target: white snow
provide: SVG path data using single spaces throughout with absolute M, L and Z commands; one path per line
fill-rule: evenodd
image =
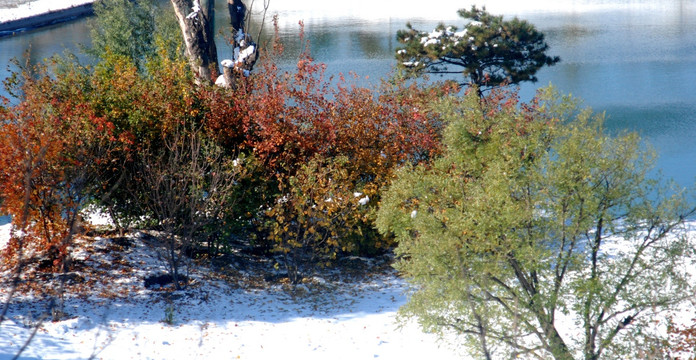
M 466 28 L 462 30 L 454 33 L 454 37 L 458 38 L 462 38 L 467 35 L 468 30 Z
M 187 290 L 171 292 L 169 301 L 161 289 L 146 289 L 143 285 L 144 277 L 164 271 L 163 262 L 146 238 L 137 235 L 128 250 L 123 250 L 123 259 L 139 267 L 130 269 L 114 267 L 109 273 L 113 278 L 94 283 L 91 293 L 83 297 L 68 297 L 65 303 L 66 320 L 55 322 L 45 321 L 20 359 L 127 359 L 272 359 L 367 359 L 375 358 L 398 359 L 466 359 L 462 348 L 456 348 L 454 338 L 443 344 L 435 335 L 423 333 L 415 322 L 396 324 L 396 311 L 406 302 L 407 284 L 393 272 L 377 272 L 357 281 L 328 281 L 317 275 L 295 288 L 279 285 L 260 287 L 239 285 L 252 275 L 240 270 L 232 281 L 223 281 L 207 268 L 192 266 L 189 276 L 194 281 Z M 11 359 L 31 333 L 39 315 L 47 306 L 46 301 L 30 295 L 17 295 L 9 309 L 8 319 L 0 324 L 0 360 Z M 102 238 L 81 241 L 86 245 L 73 255 L 77 261 L 97 263 L 96 256 L 102 256 L 102 264 L 117 263 L 118 255 L 108 251 L 110 242 Z M 557 319 L 564 338 L 579 332 L 572 317 L 563 315 Z M 0 216 L 0 247 L 5 246 L 10 234 L 10 218 Z M 677 323 L 689 324 L 694 307 L 686 304 L 681 311 L 672 314 Z M 8 288 L 0 284 L 0 305 L 6 299 Z M 696 234 L 696 221 L 687 224 L 689 234 Z M 654 331 L 664 331 L 664 321 L 656 322 Z M 163 322 L 171 314 L 172 323 Z
M 421 0 L 385 0 L 378 2 L 371 0 L 357 0 L 349 2 L 342 2 L 319 0 L 297 0 L 295 1 L 271 1 L 269 14 L 278 14 L 281 27 L 296 26 L 299 20 L 304 20 L 306 24 L 332 18 L 356 18 L 383 21 L 390 18 L 409 19 L 427 19 L 447 22 L 461 20 L 455 13 L 458 9 L 484 5 L 492 13 L 510 15 L 518 15 L 542 11 L 549 12 L 566 12 L 573 13 L 622 9 L 628 7 L 638 7 L 662 13 L 671 13 L 676 9 L 683 8 L 691 12 L 695 6 L 693 2 L 659 1 L 636 1 L 614 0 L 599 1 L 593 0 L 531 0 L 527 1 L 507 0 L 468 1 L 454 0 L 432 0 L 424 7 Z M 35 0 L 15 8 L 0 8 L 0 23 L 28 17 L 52 11 L 94 2 L 94 0 Z M 254 9 L 259 10 L 258 3 Z
M 427 41 L 423 42 L 424 46 L 435 45 L 439 44 L 440 42 L 440 40 L 436 38 L 430 38 L 432 39 L 427 39 Z
M 399 329 L 394 321 L 395 311 L 405 300 L 401 280 L 391 277 L 357 286 L 347 293 L 311 294 L 294 299 L 282 291 L 246 291 L 220 287 L 209 290 L 207 302 L 197 293 L 183 296 L 187 299 L 174 301 L 174 325 L 162 323 L 167 306 L 166 302 L 129 301 L 90 301 L 68 302 L 68 312 L 78 317 L 69 320 L 45 323 L 29 347 L 21 356 L 25 359 L 85 359 L 95 352 L 100 359 L 295 359 L 358 359 L 387 358 L 460 359 L 455 351 L 439 346 L 434 336 L 422 333 L 414 323 Z M 22 325 L 30 320 L 16 314 L 12 319 L 0 325 L 0 359 L 11 357 L 31 330 Z
M 440 43 L 440 39 L 444 33 L 443 31 L 435 30 L 432 31 L 432 32 L 421 38 L 420 42 L 425 46 L 433 45 L 438 44 Z
M 192 12 L 187 15 L 186 18 L 189 19 L 195 18 L 201 10 L 199 0 L 195 0 L 193 1 Z
M 421 63 L 418 61 L 408 61 L 406 62 L 402 62 L 403 65 L 407 67 L 415 67 L 419 65 Z
M 204 269 L 193 267 L 190 277 L 197 281 L 189 289 L 172 293 L 173 301 L 164 301 L 162 291 L 144 289 L 142 277 L 162 270 L 163 264 L 141 238 L 135 237 L 133 245 L 124 257 L 140 264 L 138 271 L 123 273 L 119 281 L 112 281 L 108 284 L 127 295 L 111 298 L 96 296 L 100 285 L 95 287 L 95 293 L 83 299 L 67 298 L 64 309 L 70 318 L 63 321 L 43 323 L 34 339 L 20 359 L 86 359 L 94 355 L 98 359 L 321 359 L 423 358 L 436 359 L 461 359 L 461 354 L 454 348 L 440 344 L 435 335 L 423 333 L 415 322 L 399 327 L 395 320 L 397 309 L 405 303 L 406 284 L 392 272 L 373 275 L 362 281 L 334 283 L 317 276 L 292 291 L 278 285 L 260 289 L 217 280 Z M 27 338 L 38 316 L 46 306 L 45 301 L 23 294 L 10 306 L 9 319 L 0 324 L 0 359 L 11 359 Z M 9 237 L 9 218 L 3 216 L 0 220 L 0 243 Z M 95 254 L 114 255 L 102 252 L 78 253 L 75 258 L 93 262 Z M 91 245 L 97 248 L 110 244 L 104 239 L 98 239 Z M 7 288 L 0 287 L 0 305 L 7 295 Z M 163 322 L 168 311 L 173 315 L 173 325 Z M 249 276 L 241 271 L 239 277 Z
M 321 25 L 328 19 L 360 19 L 364 21 L 381 22 L 391 19 L 442 21 L 447 24 L 461 22 L 461 18 L 457 16 L 457 9 L 470 9 L 472 5 L 483 6 L 493 14 L 501 14 L 507 17 L 514 16 L 524 17 L 529 14 L 544 13 L 567 13 L 571 14 L 629 9 L 646 9 L 669 19 L 677 13 L 690 14 L 696 7 L 695 1 L 618 0 L 485 0 L 431 0 L 425 4 L 419 0 L 383 0 L 379 1 L 369 0 L 337 1 L 315 0 L 296 0 L 292 1 L 270 1 L 269 14 L 278 14 L 281 28 L 296 28 L 298 21 L 303 20 L 308 27 Z M 259 13 L 260 8 L 257 1 L 256 9 Z
M 0 8 L 0 23 L 15 20 L 26 18 L 41 14 L 47 13 L 52 11 L 61 10 L 94 2 L 96 0 L 62 0 L 58 1 L 54 0 L 36 0 L 22 4 L 16 7 L 8 8 Z
M 366 195 L 366 196 L 362 198 L 357 202 L 361 205 L 366 205 L 370 200 L 369 196 Z
M 440 38 L 443 34 L 445 32 L 437 30 L 433 30 L 428 36 L 430 38 Z
M 239 64 L 245 62 L 246 58 L 254 54 L 255 50 L 255 46 L 253 45 L 250 45 L 242 50 L 238 47 L 234 48 L 235 64 Z
M 223 87 L 225 87 L 227 86 L 227 82 L 225 79 L 224 75 L 219 75 L 216 80 L 215 83 L 215 85 Z

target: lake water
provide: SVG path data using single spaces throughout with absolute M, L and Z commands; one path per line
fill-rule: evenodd
M 639 132 L 659 150 L 658 166 L 666 176 L 673 178 L 683 185 L 691 185 L 696 177 L 696 0 L 493 0 L 484 2 L 489 11 L 510 17 L 517 16 L 530 21 L 546 34 L 551 54 L 561 56 L 561 63 L 540 71 L 538 84 L 522 84 L 522 99 L 529 100 L 537 87 L 552 83 L 563 93 L 570 93 L 584 100 L 584 104 L 608 115 L 607 126 L 612 132 L 627 129 Z M 298 21 L 303 19 L 314 59 L 326 63 L 331 74 L 354 72 L 361 76 L 368 76 L 373 83 L 390 72 L 395 63 L 393 55 L 396 48 L 395 33 L 410 20 L 418 29 L 429 30 L 440 22 L 462 26 L 455 9 L 468 6 L 466 1 L 438 0 L 425 1 L 405 0 L 356 0 L 348 2 L 337 2 L 321 0 L 271 0 L 270 14 L 279 14 L 280 34 L 288 44 L 284 66 L 291 66 L 293 57 L 298 51 Z M 75 43 L 89 43 L 87 21 L 81 20 L 0 40 L 0 64 L 6 64 L 11 57 L 20 57 L 30 44 L 32 60 L 44 58 L 65 48 L 76 49 Z M 219 1 L 217 24 L 226 24 L 224 2 Z M 224 59 L 232 51 L 223 45 L 218 46 Z M 268 20 L 265 35 L 272 30 Z

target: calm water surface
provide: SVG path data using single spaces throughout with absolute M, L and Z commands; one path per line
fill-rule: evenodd
M 530 0 L 526 1 L 493 0 L 483 2 L 491 12 L 527 19 L 544 32 L 551 47 L 550 54 L 561 56 L 562 62 L 553 67 L 540 70 L 538 84 L 524 84 L 521 90 L 523 99 L 529 99 L 537 87 L 552 83 L 562 92 L 573 94 L 597 111 L 605 111 L 608 117 L 607 126 L 612 132 L 626 129 L 640 132 L 659 152 L 658 166 L 666 176 L 673 178 L 683 185 L 691 185 L 696 177 L 696 0 Z M 284 65 L 290 67 L 298 51 L 298 21 L 303 20 L 314 58 L 326 63 L 331 74 L 354 72 L 374 82 L 390 73 L 394 64 L 393 55 L 396 48 L 395 33 L 409 21 L 421 30 L 429 30 L 441 20 L 447 24 L 462 25 L 455 12 L 459 7 L 467 7 L 467 1 L 431 0 L 425 8 L 419 0 L 358 0 L 340 3 L 317 0 L 272 0 L 270 12 L 280 15 L 280 33 L 287 43 Z M 67 49 L 76 49 L 76 43 L 89 43 L 87 20 L 80 21 L 39 30 L 13 37 L 0 39 L 0 63 L 4 68 L 10 58 L 19 57 L 30 46 L 33 61 Z M 224 3 L 219 5 L 217 21 L 220 26 L 226 24 Z M 232 52 L 222 44 L 220 48 L 223 58 Z M 267 21 L 266 33 L 272 29 Z

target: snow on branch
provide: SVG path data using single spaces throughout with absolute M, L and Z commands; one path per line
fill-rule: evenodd
M 194 0 L 192 10 L 192 12 L 187 15 L 186 18 L 188 19 L 192 19 L 196 17 L 200 11 L 201 10 L 199 0 Z

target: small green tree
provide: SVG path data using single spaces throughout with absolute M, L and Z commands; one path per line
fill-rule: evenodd
M 90 25 L 91 29 L 91 47 L 85 49 L 87 53 L 102 60 L 109 54 L 123 56 L 131 60 L 140 70 L 144 69 L 147 59 L 156 55 L 158 50 L 156 42 L 158 38 L 166 40 L 170 58 L 175 56 L 182 43 L 176 20 L 171 11 L 163 11 L 163 4 L 157 5 L 148 0 L 100 0 L 95 3 L 94 8 L 96 16 Z
M 655 315 L 694 295 L 683 266 L 692 249 L 678 231 L 686 216 L 692 214 L 681 193 L 666 197 L 657 181 L 646 178 L 653 156 L 633 133 L 614 137 L 604 134 L 601 116 L 594 116 L 588 111 L 579 111 L 568 101 L 540 101 L 527 105 L 516 104 L 513 96 L 501 96 L 495 90 L 487 100 L 470 95 L 463 99 L 448 99 L 441 105 L 449 124 L 444 133 L 445 153 L 430 165 L 403 169 L 384 196 L 376 222 L 382 234 L 394 233 L 398 242 L 396 266 L 418 289 L 401 312 L 407 317 L 417 317 L 427 330 L 451 330 L 463 335 L 475 355 L 488 359 L 515 356 L 563 359 L 579 357 L 586 359 L 640 357 L 641 346 L 653 345 L 648 323 Z
M 506 84 L 514 84 L 524 81 L 536 81 L 536 72 L 545 65 L 553 65 L 560 61 L 560 57 L 550 57 L 545 54 L 549 47 L 544 39 L 544 35 L 531 24 L 516 17 L 508 21 L 504 21 L 502 16 L 495 16 L 488 13 L 485 8 L 481 9 L 472 6 L 471 10 L 462 9 L 458 11 L 460 17 L 471 20 L 460 31 L 454 26 L 438 25 L 436 29 L 429 33 L 414 29 L 409 22 L 405 30 L 398 31 L 397 40 L 405 46 L 397 49 L 396 56 L 399 68 L 405 70 L 408 76 L 418 76 L 424 73 L 441 74 L 461 74 L 465 78 L 459 85 L 476 86 L 482 90 Z

